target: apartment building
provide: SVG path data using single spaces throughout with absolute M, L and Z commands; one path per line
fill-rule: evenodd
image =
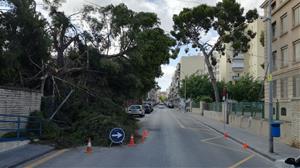
M 265 27 L 262 19 L 257 19 L 256 21 L 248 25 L 247 30 L 251 30 L 256 33 L 256 37 L 249 42 L 250 47 L 247 53 L 241 53 L 234 57 L 234 51 L 230 44 L 226 44 L 225 55 L 220 55 L 218 52 L 214 55 L 217 59 L 218 64 L 215 67 L 215 73 L 217 81 L 222 81 L 226 82 L 238 80 L 242 75 L 249 74 L 254 77 L 254 79 L 262 80 L 264 77 L 264 70 L 263 66 L 264 60 L 264 48 L 260 41 L 260 34 L 264 32 Z
M 170 87 L 168 89 L 169 93 L 168 91 L 168 101 L 172 103 L 175 107 L 178 107 L 180 103 L 179 88 L 180 90 L 180 63 L 178 63 L 176 67 L 176 69 L 172 78 L 172 81 Z
M 180 81 L 181 81 L 185 78 L 190 76 L 194 74 L 199 74 L 197 75 L 203 74 L 207 74 L 207 70 L 206 65 L 204 60 L 204 56 L 203 56 L 197 55 L 199 56 L 186 56 L 181 58 L 180 63 L 181 68 L 180 73 Z
M 280 120 L 292 121 L 292 130 L 295 134 L 295 139 L 297 139 L 300 145 L 300 73 L 300 0 L 273 0 L 271 5 L 272 21 L 272 52 L 273 66 L 272 73 L 273 89 L 272 87 L 274 105 L 273 109 L 273 113 L 276 113 Z M 269 86 L 267 81 L 265 84 L 265 100 L 266 104 L 265 113 L 269 111 L 268 107 L 269 97 Z M 265 12 L 265 16 L 267 16 L 268 8 L 268 1 L 265 1 L 261 6 Z M 267 56 L 265 59 L 267 64 Z
M 176 106 L 178 107 L 179 105 L 182 101 L 179 94 L 179 90 L 182 83 L 180 82 L 184 79 L 192 75 L 196 74 L 200 75 L 201 74 L 207 74 L 207 69 L 204 61 L 204 57 L 199 55 L 197 56 L 186 56 L 182 57 L 180 61 L 177 65 L 170 87 L 169 86 L 168 100 Z

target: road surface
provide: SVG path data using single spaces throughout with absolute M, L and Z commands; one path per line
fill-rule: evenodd
M 166 107 L 162 109 L 156 107 L 154 112 L 148 115 L 140 121 L 142 127 L 148 130 L 150 134 L 144 143 L 138 144 L 134 147 L 123 146 L 121 147 L 105 148 L 93 147 L 93 154 L 84 154 L 85 147 L 73 149 L 57 151 L 53 152 L 46 156 L 38 159 L 26 164 L 27 167 L 70 167 L 74 168 L 78 167 L 232 167 L 230 168 L 239 167 L 272 167 L 273 163 L 262 157 L 247 150 L 243 149 L 241 145 L 229 140 L 224 139 L 224 137 L 203 125 L 191 116 L 173 109 L 169 109 Z

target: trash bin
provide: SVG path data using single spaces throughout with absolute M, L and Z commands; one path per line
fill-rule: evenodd
M 282 123 L 278 122 L 273 122 L 271 125 L 272 132 L 272 136 L 275 137 L 280 137 L 280 124 Z

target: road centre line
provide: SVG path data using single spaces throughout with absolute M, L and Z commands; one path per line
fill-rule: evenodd
M 255 154 L 253 154 L 243 159 L 231 166 L 228 168 L 236 168 L 240 166 L 241 165 L 255 156 Z
M 35 161 L 33 161 L 33 163 L 28 164 L 30 165 L 25 166 L 25 168 L 33 168 L 38 166 L 58 156 L 64 153 L 70 149 L 62 149 L 64 150 L 60 150 L 55 152 L 54 153 L 42 158 Z

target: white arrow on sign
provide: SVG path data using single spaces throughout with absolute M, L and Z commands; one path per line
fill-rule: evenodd
M 117 134 L 113 134 L 112 137 L 116 137 L 119 138 L 123 135 L 121 133 L 117 132 Z

